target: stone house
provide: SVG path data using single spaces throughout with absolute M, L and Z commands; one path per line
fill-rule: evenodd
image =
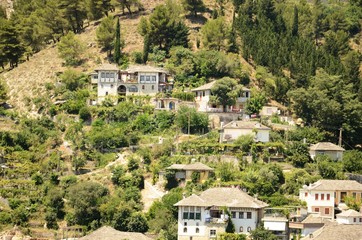
M 311 146 L 310 147 L 309 152 L 312 159 L 313 159 L 318 155 L 325 155 L 329 156 L 332 160 L 342 160 L 343 156 L 343 151 L 344 153 L 345 149 L 339 146 L 329 142 L 320 142 Z
M 236 140 L 238 137 L 248 135 L 253 135 L 256 142 L 269 142 L 269 133 L 271 129 L 255 121 L 233 121 L 221 127 L 220 134 L 220 142 L 230 142 Z

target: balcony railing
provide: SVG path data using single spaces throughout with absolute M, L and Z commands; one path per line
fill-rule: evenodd
M 211 218 L 205 218 L 205 223 L 220 224 L 225 224 L 227 221 L 227 219 L 223 218 L 213 218 L 209 217 Z

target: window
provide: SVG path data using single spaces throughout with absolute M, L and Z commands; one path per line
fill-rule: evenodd
M 105 78 L 105 73 L 103 71 L 101 74 L 101 78 Z
M 107 97 L 108 93 L 108 92 L 106 92 L 105 94 Z
M 93 79 L 98 79 L 98 75 L 93 75 Z
M 343 202 L 344 202 L 345 197 L 347 196 L 347 192 L 341 192 L 341 196 L 340 194 L 341 198 L 340 201 Z
M 108 77 L 109 79 L 110 75 L 107 71 L 106 76 L 107 79 Z
M 251 219 L 252 217 L 252 212 L 247 212 L 247 219 Z
M 231 212 L 232 218 L 236 218 L 236 212 L 234 211 Z
M 186 226 L 183 230 L 184 233 L 187 233 L 187 228 Z
M 184 222 L 184 226 L 187 226 L 187 222 Z
M 319 208 L 315 208 L 315 212 L 319 212 Z
M 201 92 L 203 93 L 203 96 L 205 96 L 205 91 Z
M 184 207 L 183 215 L 183 219 L 190 219 L 188 218 L 189 214 L 189 207 L 185 206 L 187 207 Z
M 195 210 L 194 212 L 195 208 L 196 207 L 191 206 L 193 207 L 190 207 L 189 219 L 194 219 L 195 217 Z
M 327 200 L 330 200 L 330 194 L 327 194 L 326 196 Z
M 145 79 L 146 79 L 146 83 L 150 83 L 150 76 L 146 76 Z
M 144 83 L 145 77 L 144 76 L 140 76 L 140 83 Z
M 362 218 L 359 218 L 359 222 L 362 222 Z
M 200 207 L 196 207 L 196 211 L 195 218 L 197 220 L 201 220 L 201 208 Z
M 201 208 L 199 207 L 184 207 L 183 214 L 183 219 L 196 220 L 201 220 Z
M 324 194 L 321 194 L 321 200 L 324 200 Z
M 109 77 L 112 78 L 116 77 L 115 76 L 115 74 L 113 73 L 109 73 Z
M 315 200 L 318 200 L 319 195 L 317 194 L 315 194 Z
M 243 219 L 244 217 L 244 212 L 239 212 L 239 219 Z
M 355 192 L 353 192 L 352 195 L 355 200 L 357 196 L 357 193 Z
M 245 92 L 245 97 L 248 98 L 249 98 L 249 92 Z
M 329 208 L 325 208 L 325 214 L 328 215 L 330 214 Z
M 138 92 L 138 90 L 137 86 L 133 85 L 129 87 L 129 92 Z
M 151 83 L 156 83 L 156 76 L 151 76 Z
M 142 89 L 144 90 L 145 89 L 145 85 L 142 85 Z
M 308 196 L 308 192 L 305 192 L 305 197 L 307 197 Z
M 242 225 L 239 229 L 240 234 L 242 231 L 243 233 L 243 229 Z
M 199 233 L 199 228 L 196 228 L 196 233 Z
M 210 231 L 210 235 L 211 237 L 216 236 L 216 230 L 215 229 L 211 229 Z
M 154 90 L 154 85 L 151 86 L 152 90 Z
M 356 222 L 358 220 L 355 218 L 354 217 L 353 222 Z
M 251 227 L 248 227 L 247 230 L 247 232 L 250 232 L 251 231 Z
M 115 85 L 111 84 L 111 88 L 113 88 L 113 86 Z

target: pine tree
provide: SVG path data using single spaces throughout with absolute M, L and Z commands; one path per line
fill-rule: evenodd
M 196 17 L 198 12 L 203 12 L 205 10 L 205 6 L 203 2 L 203 0 L 183 0 L 182 3 L 183 6 L 185 10 L 190 12 Z
M 294 7 L 294 15 L 293 19 L 292 32 L 292 36 L 298 36 L 298 9 L 295 5 Z
M 119 18 L 117 19 L 116 32 L 115 36 L 114 53 L 114 62 L 118 64 L 121 58 L 121 47 L 120 30 L 120 25 Z
M 4 63 L 9 62 L 11 68 L 15 67 L 18 63 L 24 52 L 24 48 L 19 39 L 19 34 L 15 27 L 14 28 L 13 23 L 11 23 L 7 20 L 0 20 L 0 65 L 4 66 Z
M 114 25 L 114 21 L 112 16 L 108 16 L 110 17 L 105 17 L 101 22 L 99 26 L 96 30 L 96 34 L 97 42 L 102 48 L 104 50 L 108 52 L 108 58 L 111 54 L 111 52 L 114 47 L 115 32 L 116 30 Z

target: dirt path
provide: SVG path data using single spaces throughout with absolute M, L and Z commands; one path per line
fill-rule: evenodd
M 162 196 L 166 194 L 166 193 L 160 190 L 155 186 L 150 183 L 149 180 L 146 179 L 144 182 L 144 186 L 145 188 L 141 191 L 142 199 L 144 206 L 143 212 L 147 212 L 151 206 L 154 201 L 162 198 Z

